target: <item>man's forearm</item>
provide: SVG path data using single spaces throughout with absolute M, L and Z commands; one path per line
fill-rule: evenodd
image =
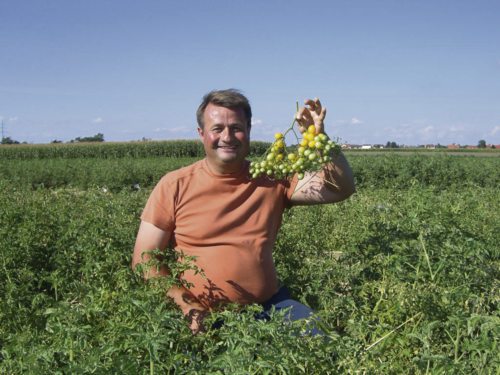
M 199 304 L 199 302 L 189 290 L 183 286 L 173 286 L 166 292 L 167 296 L 171 298 L 183 311 L 188 310 L 191 304 Z M 158 264 L 160 265 L 155 265 L 144 267 L 143 272 L 143 276 L 146 280 L 158 277 L 166 277 L 170 275 L 168 268 L 162 264 Z M 151 260 L 151 254 L 142 253 L 141 262 L 132 262 L 132 268 L 135 269 L 139 265 L 147 265 Z
M 189 326 L 193 333 L 197 333 L 203 330 L 203 326 L 202 322 L 208 311 L 206 307 L 200 303 L 198 299 L 185 287 L 181 285 L 173 285 L 167 290 L 166 295 L 169 298 L 176 304 L 189 321 Z M 153 266 L 143 269 L 143 277 L 147 280 L 152 278 L 168 276 L 170 273 L 167 267 L 163 265 L 158 266 Z M 132 261 L 132 268 L 135 269 L 140 264 L 147 264 L 149 260 L 149 256 L 145 256 L 142 263 Z
M 148 222 L 143 220 L 140 225 L 135 244 L 131 264 L 133 270 L 141 265 L 143 276 L 146 280 L 153 278 L 170 276 L 170 272 L 167 266 L 161 262 L 161 258 L 155 258 L 161 254 L 155 254 L 151 251 L 157 249 L 163 250 L 167 249 L 171 236 L 170 232 L 163 230 Z M 195 333 L 203 329 L 202 321 L 207 309 L 190 293 L 188 289 L 181 285 L 172 285 L 166 292 L 166 296 L 172 299 L 175 303 L 189 319 L 190 323 L 190 329 Z
M 144 279 L 148 279 L 157 277 L 162 276 L 168 276 L 169 274 L 168 268 L 165 265 L 161 264 L 159 260 L 154 260 L 154 256 L 151 255 L 149 251 L 144 251 L 140 252 L 134 251 L 131 267 L 134 271 L 138 266 L 142 268 L 143 275 Z M 154 262 L 159 264 L 150 264 Z
M 353 173 L 343 153 L 341 152 L 332 155 L 333 160 L 323 168 L 323 177 L 325 181 L 325 186 L 330 190 L 344 197 L 343 199 L 347 198 L 355 192 L 355 187 Z

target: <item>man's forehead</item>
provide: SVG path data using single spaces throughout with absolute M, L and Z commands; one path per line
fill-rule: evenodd
M 204 116 L 209 119 L 216 120 L 227 119 L 229 118 L 233 120 L 239 120 L 245 123 L 246 119 L 244 112 L 241 108 L 230 108 L 219 106 L 209 103 L 206 108 L 204 112 Z

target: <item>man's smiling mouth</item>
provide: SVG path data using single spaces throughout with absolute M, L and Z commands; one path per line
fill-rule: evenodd
M 217 146 L 217 148 L 221 149 L 226 151 L 226 150 L 230 151 L 235 150 L 239 147 L 235 145 L 233 146 Z

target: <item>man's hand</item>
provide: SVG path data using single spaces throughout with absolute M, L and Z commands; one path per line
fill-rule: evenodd
M 333 159 L 333 163 L 326 164 L 320 171 L 314 172 L 306 172 L 302 181 L 297 184 L 291 199 L 292 205 L 307 205 L 323 203 L 332 203 L 341 201 L 347 198 L 355 192 L 354 180 L 352 172 L 348 163 L 343 154 L 341 153 L 337 155 L 332 155 Z M 326 108 L 323 108 L 319 98 L 305 100 L 305 107 L 300 108 L 296 115 L 296 119 L 301 133 L 306 132 L 311 125 L 315 125 L 315 134 L 324 133 L 324 121 L 326 114 Z
M 167 291 L 167 296 L 169 297 L 177 304 L 188 321 L 189 326 L 193 334 L 196 334 L 204 331 L 203 321 L 209 312 L 206 307 L 199 302 L 187 289 L 181 286 L 174 286 Z
M 305 100 L 305 107 L 300 108 L 296 115 L 296 120 L 299 126 L 299 130 L 302 134 L 307 130 L 310 125 L 314 124 L 316 128 L 316 134 L 323 133 L 324 131 L 324 121 L 326 114 L 326 108 L 323 108 L 319 99 L 315 98 L 316 99 L 309 99 Z
M 205 326 L 204 328 L 203 321 L 206 316 L 207 316 L 208 312 L 207 310 L 201 310 L 194 308 L 193 308 L 186 314 L 185 314 L 187 321 L 188 319 L 189 327 L 194 335 L 205 331 Z

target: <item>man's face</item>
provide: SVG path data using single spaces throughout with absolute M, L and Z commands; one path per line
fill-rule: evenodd
M 214 105 L 209 103 L 204 112 L 204 129 L 198 128 L 199 135 L 203 143 L 208 162 L 215 171 L 219 173 L 234 173 L 240 170 L 243 162 L 249 151 L 249 131 L 246 118 L 243 110 L 239 109 L 235 110 Z

